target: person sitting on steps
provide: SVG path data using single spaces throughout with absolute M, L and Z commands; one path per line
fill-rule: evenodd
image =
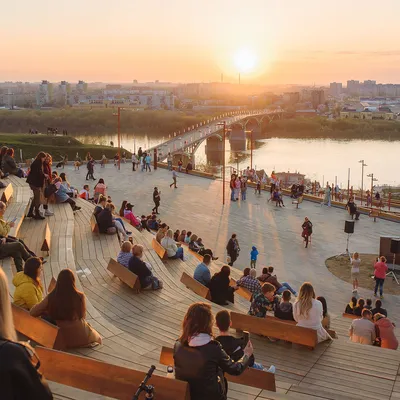
M 349 213 L 351 217 L 352 220 L 355 215 L 355 220 L 359 220 L 360 213 L 361 212 L 357 211 L 357 206 L 354 201 L 354 197 L 352 196 L 351 196 L 348 201 L 345 208 Z
M 226 353 L 231 357 L 233 361 L 237 361 L 241 359 L 244 355 L 244 351 L 243 351 L 247 344 L 247 339 L 243 337 L 238 338 L 231 335 L 230 336 L 229 329 L 231 326 L 231 319 L 229 311 L 225 310 L 217 312 L 215 320 L 220 333 L 215 339 L 215 340 L 219 342 Z M 272 365 L 268 368 L 265 368 L 262 364 L 255 362 L 255 358 L 253 353 L 250 357 L 249 367 L 271 373 L 275 373 L 276 369 L 274 365 Z
M 161 241 L 161 245 L 167 252 L 168 258 L 172 259 L 176 259 L 181 258 L 179 259 L 184 260 L 184 252 L 182 247 L 178 247 L 174 239 L 173 238 L 173 232 L 171 229 L 167 229 L 166 235 Z
M 132 256 L 131 249 L 132 251 L 132 246 L 131 242 L 127 241 L 124 241 L 121 246 L 121 249 L 117 257 L 117 262 L 119 263 L 127 268 L 129 267 L 129 262 Z
M 290 303 L 291 298 L 291 294 L 289 290 L 285 290 L 282 294 L 282 298 L 280 303 L 276 305 L 274 312 L 274 316 L 279 319 L 284 320 L 294 321 L 293 314 L 293 307 L 291 301 Z
M 200 283 L 205 286 L 208 287 L 209 284 L 211 280 L 211 275 L 209 267 L 211 263 L 211 257 L 208 253 L 203 257 L 203 261 L 196 268 L 194 272 L 193 278 Z
M 262 275 L 257 279 L 261 281 L 262 282 L 266 282 L 270 283 L 275 286 L 276 290 L 276 294 L 282 294 L 285 290 L 289 290 L 293 295 L 297 297 L 297 292 L 292 288 L 290 284 L 286 282 L 280 283 L 278 281 L 276 275 L 273 275 L 274 269 L 271 265 L 270 267 L 264 267 L 262 271 Z

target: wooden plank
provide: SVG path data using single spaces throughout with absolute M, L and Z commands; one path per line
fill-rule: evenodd
M 359 316 L 353 314 L 343 313 L 342 316 L 346 318 L 353 319 L 359 319 L 363 317 Z
M 99 229 L 96 218 L 93 214 L 90 219 L 90 224 L 92 233 L 99 235 Z
M 160 258 L 163 260 L 169 259 L 168 258 L 167 253 L 165 249 L 165 248 L 162 247 L 160 243 L 159 244 L 155 238 L 153 238 L 152 243 L 152 247 Z
M 206 299 L 211 301 L 211 295 L 210 291 L 207 287 L 203 285 L 187 274 L 187 273 L 183 272 L 180 281 L 188 288 L 198 295 Z
M 125 400 L 131 399 L 133 395 L 145 376 L 143 372 L 79 356 L 53 350 L 37 347 L 36 351 L 41 361 L 41 368 L 44 375 L 48 380 L 118 399 Z M 186 400 L 190 399 L 189 385 L 185 382 L 173 379 L 153 375 L 149 382 L 156 388 L 158 400 L 174 400 L 179 399 Z
M 235 294 L 237 294 L 245 299 L 249 301 L 251 301 L 252 297 L 252 293 L 247 289 L 240 286 L 239 285 L 239 289 L 235 291 Z M 232 277 L 230 280 L 230 285 L 231 287 L 235 287 L 237 286 L 236 282 Z
M 140 284 L 140 280 L 139 282 L 138 276 L 133 273 L 127 268 L 120 264 L 115 260 L 111 257 L 110 260 L 108 264 L 107 269 L 120 279 L 120 280 L 133 289 L 137 292 L 139 292 L 141 287 Z
M 1 197 L 1 201 L 7 204 L 13 195 L 13 187 L 11 183 L 10 182 L 4 190 Z
M 313 349 L 317 346 L 317 330 L 291 325 L 277 320 L 256 317 L 235 312 L 231 312 L 232 328 L 239 330 L 246 330 L 252 333 L 284 340 L 290 342 L 307 346 Z
M 252 368 L 247 368 L 240 376 L 236 376 L 225 374 L 225 376 L 229 382 L 231 382 L 274 392 L 276 391 L 275 379 L 275 375 L 272 373 Z M 163 346 L 161 350 L 159 362 L 164 365 L 174 365 L 173 348 Z
M 58 326 L 53 325 L 42 319 L 33 317 L 29 313 L 29 312 L 13 304 L 12 305 L 13 317 L 15 328 L 18 332 L 26 336 L 30 339 L 43 346 L 51 348 L 57 348 L 61 349 L 64 348 Z
M 44 240 L 41 249 L 41 251 L 44 251 L 48 253 L 49 254 L 51 243 L 51 233 L 50 228 L 48 223 L 46 223 L 44 233 Z

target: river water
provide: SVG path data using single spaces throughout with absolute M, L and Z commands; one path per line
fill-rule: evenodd
M 400 149 L 400 141 L 366 140 L 299 139 L 288 139 L 269 138 L 254 141 L 253 149 L 253 164 L 258 169 L 264 169 L 269 175 L 272 170 L 279 172 L 298 172 L 305 174 L 307 178 L 323 183 L 336 181 L 341 186 L 347 188 L 348 172 L 350 168 L 350 183 L 355 189 L 361 187 L 361 166 L 359 162 L 362 158 L 367 165 L 364 169 L 364 188 L 370 188 L 371 179 L 367 175 L 373 173 L 377 181 L 375 185 L 388 185 L 395 186 L 400 185 L 400 165 L 399 161 Z M 226 163 L 236 168 L 239 160 L 239 168 L 244 169 L 250 165 L 250 143 L 243 144 L 240 151 L 231 151 L 229 140 L 226 140 Z M 144 149 L 159 144 L 164 140 L 160 137 L 150 138 L 146 136 L 138 136 L 123 134 L 121 145 L 129 151 L 137 150 L 140 146 Z M 116 135 L 104 136 L 99 137 L 83 136 L 75 136 L 84 143 L 109 145 L 112 140 L 115 147 L 117 143 Z M 207 154 L 205 141 L 196 152 L 196 165 L 209 163 L 218 164 L 215 160 L 215 154 Z M 165 142 L 169 137 L 164 137 Z

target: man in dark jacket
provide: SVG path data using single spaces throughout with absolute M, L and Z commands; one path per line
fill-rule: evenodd
M 350 197 L 347 204 L 346 203 L 346 208 L 348 211 L 352 219 L 355 215 L 355 220 L 359 220 L 360 213 L 361 212 L 357 211 L 357 206 L 354 201 L 354 197 Z
M 154 213 L 155 211 L 157 215 L 158 213 L 159 215 L 158 208 L 160 205 L 160 196 L 161 192 L 160 191 L 159 192 L 157 187 L 155 187 L 153 193 L 153 201 L 155 205 L 152 210 Z
M 293 307 L 291 301 L 290 303 L 291 295 L 291 294 L 289 290 L 285 290 L 282 295 L 282 299 L 280 303 L 276 306 L 274 312 L 274 316 L 282 320 L 294 321 L 293 314 Z

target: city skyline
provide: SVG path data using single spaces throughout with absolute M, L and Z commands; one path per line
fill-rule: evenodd
M 40 81 L 44 79 L 55 82 L 63 80 L 73 82 L 83 79 L 88 82 L 131 82 L 135 79 L 142 82 L 158 80 L 165 82 L 201 82 L 220 81 L 222 73 L 226 82 L 237 82 L 240 72 L 242 82 L 264 84 L 308 84 L 327 85 L 331 82 L 346 82 L 353 79 L 361 81 L 372 79 L 384 83 L 400 83 L 400 73 L 396 66 L 400 61 L 400 50 L 395 40 L 399 32 L 396 16 L 400 10 L 400 2 L 388 1 L 384 6 L 392 11 L 380 20 L 376 18 L 376 2 L 372 0 L 349 2 L 338 0 L 333 7 L 324 7 L 318 0 L 288 1 L 284 5 L 263 0 L 253 0 L 249 8 L 237 0 L 221 0 L 216 4 L 210 0 L 201 2 L 174 0 L 168 2 L 168 7 L 160 0 L 149 3 L 121 0 L 115 5 L 108 2 L 89 0 L 82 2 L 75 0 L 60 4 L 42 0 L 33 3 L 23 0 L 18 3 L 3 4 L 0 34 L 4 39 L 1 44 L 4 62 L 0 66 L 0 81 Z

